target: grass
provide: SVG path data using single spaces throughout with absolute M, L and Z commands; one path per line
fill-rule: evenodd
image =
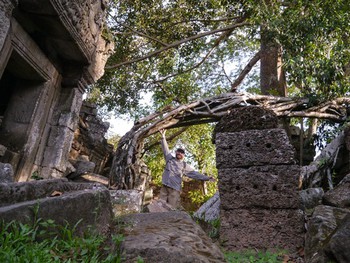
M 279 263 L 283 262 L 284 251 L 283 253 L 283 251 L 275 253 L 267 251 L 261 252 L 263 251 L 246 250 L 248 251 L 239 252 L 235 252 L 229 251 L 224 253 L 226 258 L 227 262 L 232 263 Z
M 124 238 L 120 235 L 115 235 L 109 238 L 99 235 L 88 233 L 83 237 L 74 235 L 74 228 L 67 226 L 63 227 L 55 225 L 54 220 L 48 220 L 44 222 L 38 220 L 33 226 L 16 222 L 6 223 L 0 223 L 0 262 L 14 263 L 17 262 L 43 262 L 47 263 L 52 262 L 88 262 L 92 263 L 99 262 L 104 263 L 111 262 L 116 263 L 121 262 L 120 244 Z M 54 233 L 49 229 L 59 229 L 59 233 Z

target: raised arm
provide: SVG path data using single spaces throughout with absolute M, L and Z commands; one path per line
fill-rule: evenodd
M 161 135 L 161 145 L 163 153 L 165 159 L 167 159 L 167 157 L 169 154 L 170 153 L 167 141 L 166 142 L 166 138 L 165 136 L 166 130 L 162 129 L 163 130 L 159 130 L 159 131 Z

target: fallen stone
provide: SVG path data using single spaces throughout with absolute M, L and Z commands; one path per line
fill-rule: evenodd
M 65 178 L 63 179 L 58 179 L 42 180 L 26 182 L 14 183 L 0 183 L 0 207 L 21 202 L 29 201 L 43 198 L 50 197 L 53 192 L 56 191 L 64 193 L 75 191 L 88 189 L 105 188 L 105 187 L 99 184 L 79 183 L 70 182 Z
M 350 213 L 350 209 L 345 209 L 322 205 L 316 207 L 312 216 L 309 220 L 307 226 L 308 231 L 307 231 L 305 239 L 305 261 L 309 263 L 330 262 L 331 260 L 325 251 L 328 242 L 331 238 L 334 232 L 337 228 L 343 221 L 346 216 Z M 332 249 L 329 246 L 328 249 Z
M 108 178 L 98 174 L 91 173 L 87 173 L 79 176 L 76 178 L 72 180 L 75 182 L 82 182 L 95 183 L 93 182 L 99 183 L 103 185 L 108 187 L 109 183 L 109 179 Z
M 174 211 L 175 209 L 170 205 L 165 202 L 166 201 L 160 200 L 153 200 L 150 204 L 145 207 L 145 211 L 147 212 L 154 213 L 161 212 L 165 212 Z
M 347 174 L 342 180 L 335 188 L 326 192 L 323 199 L 323 203 L 327 205 L 343 208 L 350 208 L 350 174 Z
M 322 188 L 307 188 L 309 189 L 302 190 L 301 189 L 300 194 L 302 205 L 302 207 L 305 209 L 312 209 L 321 204 L 322 203 L 322 199 L 324 195 L 324 192 Z
M 54 221 L 57 226 L 65 226 L 68 224 L 71 228 L 75 227 L 75 234 L 82 236 L 87 231 L 91 231 L 97 234 L 105 234 L 109 233 L 112 220 L 112 212 L 109 192 L 107 188 L 99 188 L 95 189 L 88 189 L 64 193 L 60 193 L 44 198 L 22 202 L 6 206 L 0 207 L 0 218 L 6 223 L 13 221 L 20 222 L 26 224 L 33 224 L 37 218 L 42 222 L 50 219 Z M 60 228 L 56 228 L 51 231 L 59 231 Z
M 126 239 L 122 242 L 123 252 L 123 262 L 136 262 L 140 256 L 144 262 L 190 263 L 226 262 L 223 254 L 220 249 L 191 218 L 187 213 L 179 211 L 172 211 L 170 212 L 134 214 L 120 217 L 120 225 L 125 226 L 122 231 Z
M 350 262 L 350 213 L 348 213 L 338 227 L 335 232 L 330 239 L 325 249 L 326 254 L 328 255 L 332 255 L 332 258 L 334 258 L 340 263 L 346 263 Z

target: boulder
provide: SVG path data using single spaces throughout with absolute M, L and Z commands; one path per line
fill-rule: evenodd
M 326 251 L 325 249 L 334 251 L 334 246 L 337 242 L 342 243 L 338 240 L 344 235 L 340 234 L 333 239 L 332 243 L 329 243 L 333 235 L 338 227 L 341 228 L 340 224 L 341 225 L 348 216 L 350 212 L 350 209 L 345 209 L 322 205 L 320 205 L 315 208 L 314 212 L 307 225 L 307 229 L 308 229 L 305 240 L 305 261 L 309 263 L 323 263 L 330 262 L 332 259 Z M 348 222 L 346 227 L 344 225 L 344 231 L 340 230 L 340 233 L 346 233 L 348 230 Z M 349 251 L 349 242 L 347 245 Z M 348 238 L 344 239 L 345 243 Z
M 342 180 L 335 188 L 326 192 L 323 199 L 323 203 L 327 205 L 343 208 L 350 208 L 350 174 L 347 174 Z
M 327 255 L 331 255 L 331 257 L 336 259 L 338 263 L 346 263 L 350 262 L 350 213 L 348 213 L 345 217 L 344 219 L 339 225 L 334 234 L 333 234 L 325 248 L 325 251 Z
M 301 190 L 300 192 L 300 196 L 302 205 L 304 209 L 305 210 L 314 208 L 322 203 L 322 199 L 324 195 L 324 192 L 322 188 L 307 188 L 309 189 Z

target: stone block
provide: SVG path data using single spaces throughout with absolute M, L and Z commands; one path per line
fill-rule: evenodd
M 247 168 L 239 168 L 221 169 L 218 171 L 219 179 L 219 187 L 221 202 L 221 206 L 226 210 L 244 208 L 259 208 L 290 209 L 292 208 L 297 209 L 301 208 L 301 204 L 298 189 L 298 181 L 300 169 L 298 165 L 279 165 L 277 166 L 271 165 L 265 166 L 255 166 Z
M 66 166 L 65 168 L 66 161 L 64 160 L 68 159 L 68 152 L 63 149 L 57 149 L 54 147 L 46 147 L 46 153 L 44 156 L 43 160 L 42 165 L 48 167 L 55 168 L 62 172 L 65 171 Z
M 72 143 L 72 141 L 74 137 L 74 132 L 70 129 L 66 127 L 55 126 L 51 128 L 49 138 L 47 144 L 48 147 L 54 147 L 60 149 L 64 148 L 69 150 L 70 147 Z
M 278 119 L 276 115 L 273 111 L 265 109 L 261 107 L 257 106 L 251 106 L 247 107 L 236 108 L 232 109 L 229 114 L 223 117 L 217 124 L 214 130 L 215 133 L 233 132 L 237 132 L 249 130 L 255 130 L 272 129 L 278 127 Z
M 272 164 L 276 165 L 281 164 L 295 164 L 295 151 L 293 147 L 290 143 L 287 135 L 284 129 L 270 129 L 268 130 L 253 130 L 230 133 L 220 133 L 216 134 L 216 156 L 217 166 L 219 169 L 224 168 L 245 167 Z
M 301 210 L 291 209 L 236 209 L 228 211 L 221 210 L 220 216 L 221 220 L 220 235 L 221 243 L 226 250 L 231 250 L 240 251 L 253 248 L 260 250 L 273 249 L 280 249 L 286 250 L 290 253 L 294 253 L 304 246 L 304 237 L 305 233 L 304 224 L 304 216 Z
M 179 211 L 170 211 L 159 213 L 141 213 L 124 216 L 120 218 L 121 225 L 124 226 L 123 233 L 125 238 L 122 244 L 123 249 L 123 262 L 137 262 L 140 256 L 145 262 L 194 263 L 204 262 L 217 263 L 226 262 L 223 254 L 219 247 L 212 241 L 199 225 L 195 223 L 187 213 Z
M 76 113 L 68 112 L 62 112 L 59 117 L 59 118 L 58 122 L 59 126 L 67 127 L 71 130 L 74 131 L 77 127 L 77 125 L 79 117 Z
M 91 230 L 95 233 L 102 234 L 108 234 L 112 221 L 112 212 L 109 192 L 107 188 L 99 188 L 95 189 L 85 190 L 71 192 L 56 196 L 24 202 L 2 207 L 0 207 L 0 218 L 6 222 L 15 221 L 30 224 L 34 222 L 35 218 L 39 218 L 43 221 L 50 219 L 54 220 L 55 224 L 64 226 L 68 223 L 72 228 L 76 225 L 75 232 L 76 234 L 82 236 L 87 230 Z M 36 213 L 32 212 L 37 208 L 38 208 Z
M 74 191 L 97 188 L 97 187 L 104 188 L 102 185 L 89 183 L 76 183 L 70 182 L 65 178 L 60 179 L 41 180 L 27 182 L 13 183 L 0 183 L 0 207 L 17 203 L 49 197 L 50 197 L 53 192 L 57 192 L 66 193 Z

